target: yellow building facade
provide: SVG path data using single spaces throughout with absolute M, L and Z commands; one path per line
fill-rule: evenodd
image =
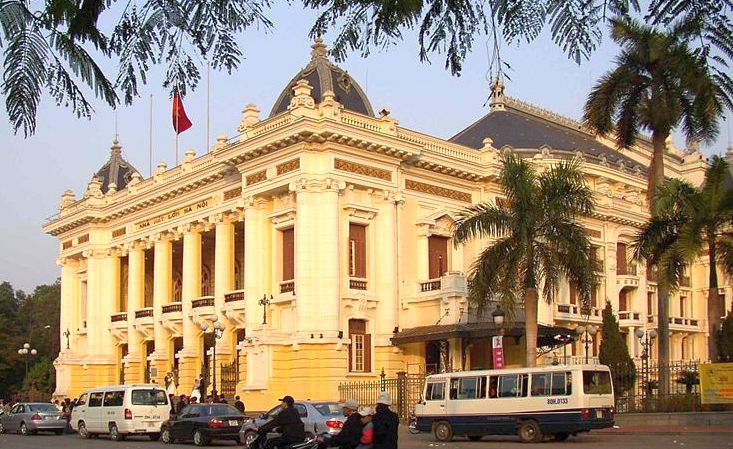
M 504 95 L 502 85 L 494 84 L 490 113 L 448 141 L 401 127 L 386 108 L 375 113 L 358 83 L 328 60 L 323 43 L 313 44 L 311 61 L 286 87 L 266 118 L 254 104 L 245 106 L 237 138 L 222 137 L 201 156 L 189 149 L 180 165 L 170 168 L 161 163 L 147 180 L 121 157 L 121 145 L 113 143 L 110 157 L 79 199 L 70 191 L 64 192 L 57 216 L 44 225 L 44 231 L 58 237 L 61 278 L 61 347 L 57 361 L 57 397 L 71 397 L 92 386 L 162 380 L 167 372 L 176 373 L 179 394 L 190 394 L 197 374 L 206 373 L 222 389 L 241 395 L 249 410 L 265 410 L 285 393 L 301 398 L 337 399 L 340 382 L 375 379 L 381 375 L 490 367 L 490 337 L 497 332 L 489 316 L 478 316 L 467 301 L 466 273 L 485 242 L 477 241 L 455 249 L 450 239 L 452 222 L 464 207 L 481 202 L 502 200 L 497 180 L 502 152 L 510 149 L 544 167 L 566 158 L 578 158 L 597 197 L 597 210 L 585 225 L 602 261 L 601 280 L 589 318 L 582 314 L 573 290 L 565 283 L 555 304 L 540 303 L 540 335 L 547 341 L 586 322 L 601 325 L 600 311 L 608 299 L 614 306 L 633 358 L 642 355 L 633 331 L 657 326 L 654 274 L 629 261 L 628 243 L 648 217 L 645 187 L 651 145 L 616 151 L 613 144 L 590 135 L 576 122 Z M 670 300 L 671 359 L 706 359 L 706 268 L 702 259 Z M 670 143 L 665 162 L 668 175 L 701 182 L 705 163 L 697 148 L 682 152 Z M 522 325 L 520 317 L 506 332 L 507 364 L 523 364 Z M 541 364 L 564 354 L 573 362 L 585 358 L 585 342 L 577 341 L 538 356 Z M 588 343 L 588 358 L 598 353 L 598 337 Z M 225 325 L 220 339 L 210 332 L 215 321 Z M 723 286 L 720 300 L 731 293 Z

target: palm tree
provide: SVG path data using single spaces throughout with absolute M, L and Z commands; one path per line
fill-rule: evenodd
M 694 260 L 700 252 L 707 249 L 709 268 L 707 308 L 709 337 L 708 356 L 711 361 L 718 361 L 718 335 L 722 311 L 718 291 L 718 263 L 722 261 L 725 271 L 733 272 L 727 262 L 733 261 L 732 239 L 723 233 L 728 229 L 733 218 L 733 190 L 730 186 L 729 164 L 721 156 L 713 156 L 706 169 L 705 178 L 701 186 L 696 187 L 686 181 L 675 179 L 669 180 L 660 186 L 656 195 L 656 211 L 649 223 L 638 234 L 635 244 L 637 257 L 648 257 L 656 263 L 661 263 L 663 268 L 659 279 L 673 289 L 677 287 L 685 265 Z
M 701 37 L 700 22 L 694 20 L 683 20 L 671 25 L 665 30 L 642 24 L 629 17 L 611 20 L 611 37 L 622 48 L 615 60 L 616 67 L 601 77 L 592 90 L 585 104 L 584 119 L 588 126 L 602 136 L 614 134 L 618 147 L 628 147 L 634 143 L 642 130 L 651 132 L 653 151 L 648 175 L 647 196 L 653 214 L 656 188 L 664 179 L 664 157 L 666 142 L 672 131 L 680 125 L 688 138 L 695 141 L 712 142 L 718 132 L 718 122 L 725 106 L 732 110 L 733 82 L 730 78 L 711 74 L 703 52 L 693 51 L 688 44 L 691 40 Z M 668 373 L 664 368 L 669 363 L 669 342 L 668 338 L 669 296 L 666 285 L 660 284 L 658 290 L 659 347 L 658 360 L 663 388 L 668 385 Z
M 494 239 L 491 245 L 482 251 L 473 264 L 468 277 L 469 300 L 481 310 L 492 300 L 498 300 L 511 320 L 520 302 L 524 303 L 526 326 L 526 357 L 528 366 L 536 366 L 538 288 L 542 287 L 542 295 L 547 302 L 552 301 L 556 295 L 559 281 L 563 276 L 576 285 L 585 304 L 589 303 L 591 292 L 597 283 L 594 268 L 593 254 L 590 243 L 578 219 L 591 214 L 594 208 L 592 192 L 585 183 L 583 175 L 576 162 L 561 162 L 537 174 L 531 163 L 511 153 L 505 153 L 499 181 L 506 196 L 506 201 L 473 205 L 460 213 L 453 234 L 455 246 L 476 238 L 488 237 Z

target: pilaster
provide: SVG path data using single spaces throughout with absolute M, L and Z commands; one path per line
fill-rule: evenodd
M 154 259 L 153 298 L 154 330 L 155 350 L 150 356 L 154 366 L 158 368 L 158 375 L 156 380 L 161 381 L 165 373 L 160 374 L 160 367 L 167 371 L 172 364 L 172 360 L 169 356 L 169 332 L 160 324 L 163 305 L 167 304 L 171 301 L 172 291 L 171 287 L 172 283 L 172 243 L 170 237 L 167 233 L 162 233 L 156 236 L 154 247 Z
M 267 200 L 251 197 L 246 200 L 246 204 L 244 225 L 245 229 L 244 236 L 245 240 L 244 263 L 245 316 L 247 333 L 250 333 L 261 325 L 261 308 L 258 304 L 259 299 L 265 294 L 275 294 L 272 290 L 275 286 L 272 280 L 270 255 L 276 252 L 277 248 L 270 248 L 269 243 L 271 239 L 271 226 L 267 218 Z
M 218 312 L 224 309 L 224 295 L 234 289 L 234 224 L 221 214 L 213 218 L 216 224 L 215 233 L 215 259 L 214 266 L 216 267 L 214 281 L 215 309 Z M 217 343 L 217 353 L 226 356 L 231 353 L 231 331 L 233 326 L 223 314 L 218 317 L 228 327 L 222 337 Z
M 182 309 L 183 317 L 183 328 L 184 348 L 176 355 L 179 359 L 179 383 L 184 389 L 188 386 L 192 386 L 195 378 L 200 372 L 200 331 L 192 320 L 192 301 L 200 296 L 201 288 L 201 245 L 202 241 L 200 229 L 197 225 L 190 224 L 185 227 L 183 238 Z
M 141 244 L 136 242 L 131 245 L 128 252 L 128 305 L 127 309 L 128 337 L 128 353 L 123 362 L 125 365 L 125 379 L 127 383 L 143 382 L 142 374 L 140 349 L 141 341 L 140 336 L 134 327 L 135 310 L 142 308 L 144 305 L 144 293 L 145 259 L 144 248 Z

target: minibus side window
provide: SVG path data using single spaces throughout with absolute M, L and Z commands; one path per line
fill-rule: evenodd
M 498 397 L 526 397 L 528 388 L 528 375 L 507 375 L 499 376 L 499 380 Z
M 475 399 L 477 396 L 477 377 L 465 377 L 459 379 L 459 387 L 457 399 Z
M 458 393 L 459 383 L 460 379 L 456 378 L 452 378 L 454 379 L 450 379 L 450 399 L 457 399 L 458 397 Z
M 571 395 L 570 384 L 566 378 L 570 376 L 570 373 L 559 373 L 555 372 L 557 373 L 552 373 L 552 390 L 551 394 L 554 396 L 563 395 Z
M 551 375 L 548 373 L 533 373 L 531 376 L 531 396 L 546 396 L 550 395 L 550 389 Z M 564 377 L 563 379 L 563 390 L 564 388 Z
M 478 395 L 477 397 L 482 399 L 486 397 L 487 377 L 479 377 L 478 380 L 479 380 L 478 391 Z
M 489 380 L 489 398 L 496 398 L 498 397 L 497 393 L 498 389 L 497 387 L 498 383 L 498 377 L 496 376 L 491 376 Z
M 86 405 L 87 401 L 87 393 L 83 393 L 79 398 L 77 402 L 77 406 L 81 406 Z
M 103 393 L 101 392 L 94 392 L 90 394 L 90 397 L 88 406 L 91 407 L 100 407 L 102 404 L 103 397 Z
M 105 393 L 104 400 L 104 407 L 118 406 L 122 406 L 124 397 L 124 391 L 114 391 Z
M 426 400 L 445 400 L 445 385 L 444 381 L 439 383 L 428 383 L 427 388 L 426 396 Z

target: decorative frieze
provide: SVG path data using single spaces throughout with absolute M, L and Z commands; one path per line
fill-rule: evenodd
M 121 227 L 123 228 L 119 228 L 112 231 L 112 237 L 115 238 L 120 237 L 126 235 L 126 227 Z
M 391 172 L 390 171 L 357 163 L 336 158 L 334 161 L 334 167 L 335 169 L 353 173 L 371 177 L 388 181 L 392 180 Z
M 84 234 L 80 236 L 79 236 L 77 240 L 77 243 L 80 244 L 87 243 L 89 240 L 89 234 Z
M 248 186 L 256 184 L 265 181 L 267 178 L 266 174 L 266 170 L 262 170 L 255 173 L 246 176 L 246 185 Z
M 62 243 L 62 249 L 65 250 L 71 248 L 73 245 L 73 241 L 71 240 L 69 240 Z
M 225 201 L 233 199 L 238 198 L 241 196 L 242 189 L 241 186 L 236 188 L 225 191 L 223 195 L 223 200 Z
M 602 235 L 602 234 L 600 230 L 592 229 L 585 229 L 585 232 L 587 236 L 592 238 L 601 239 Z
M 300 157 L 292 160 L 276 165 L 276 171 L 277 175 L 285 174 L 296 170 L 300 168 Z
M 471 194 L 459 191 L 417 181 L 408 179 L 405 182 L 405 189 L 425 193 L 470 203 L 472 200 Z

